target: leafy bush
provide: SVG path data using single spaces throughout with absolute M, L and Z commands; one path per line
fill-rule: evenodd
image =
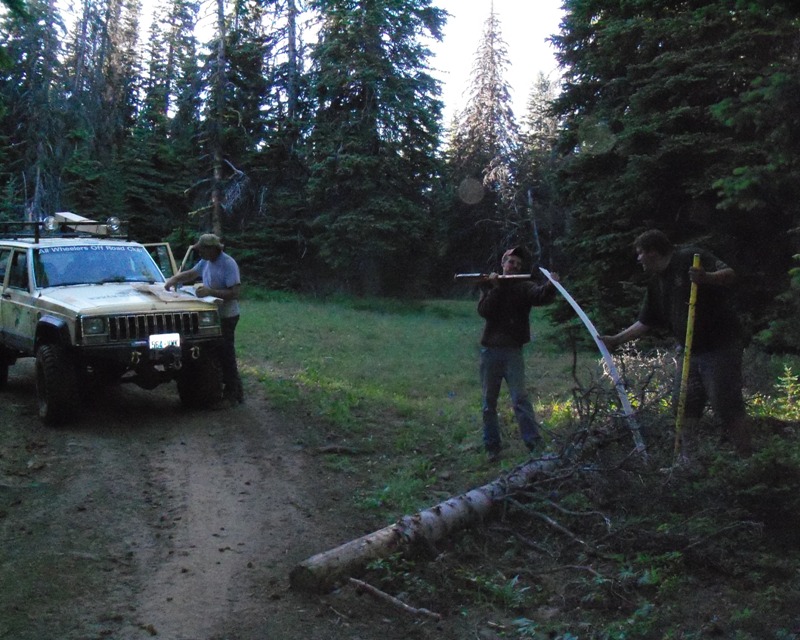
M 756 342 L 772 352 L 781 352 L 800 353 L 800 323 L 797 322 L 797 318 L 800 313 L 800 266 L 792 268 L 789 272 L 790 283 L 788 289 L 776 297 L 774 317 L 769 321 L 767 328 L 759 332 L 755 337 Z M 800 262 L 800 254 L 793 256 L 795 261 Z

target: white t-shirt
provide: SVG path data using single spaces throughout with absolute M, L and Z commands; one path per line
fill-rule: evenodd
M 201 260 L 191 269 L 200 275 L 205 286 L 214 289 L 228 289 L 240 284 L 240 275 L 238 266 L 235 260 L 223 251 L 214 261 L 206 260 Z M 220 317 L 225 318 L 238 316 L 240 312 L 238 299 L 224 300 L 220 306 Z

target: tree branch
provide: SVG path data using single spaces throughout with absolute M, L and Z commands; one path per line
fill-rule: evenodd
M 424 608 L 415 608 L 408 605 L 397 598 L 388 594 L 365 582 L 355 578 L 350 577 L 349 582 L 354 585 L 357 591 L 363 591 L 368 593 L 374 597 L 393 606 L 407 613 L 417 616 L 422 616 L 430 618 L 438 622 L 442 620 L 441 615 Z

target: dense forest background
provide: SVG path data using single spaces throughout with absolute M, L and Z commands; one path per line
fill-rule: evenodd
M 800 276 L 795 268 L 800 218 L 800 7 L 792 0 L 565 0 L 561 31 L 553 36 L 562 75 L 555 80 L 538 74 L 536 60 L 513 60 L 532 69 L 527 112 L 514 115 L 504 74 L 509 64 L 499 22 L 490 10 L 476 55 L 469 95 L 451 123 L 443 123 L 439 87 L 430 70 L 432 39 L 440 39 L 447 16 L 432 0 L 163 0 L 148 30 L 139 0 L 85 0 L 71 5 L 53 0 L 3 0 L 0 34 L 0 220 L 36 219 L 62 209 L 101 219 L 113 214 L 128 220 L 137 240 L 169 239 L 184 247 L 202 230 L 221 234 L 251 284 L 302 291 L 401 296 L 453 295 L 453 273 L 493 269 L 508 243 L 525 243 L 541 265 L 559 271 L 575 295 L 606 331 L 628 325 L 640 298 L 641 277 L 631 249 L 631 240 L 646 228 L 660 227 L 678 243 L 696 242 L 710 248 L 740 272 L 739 301 L 748 330 L 758 343 L 772 350 L 800 351 Z

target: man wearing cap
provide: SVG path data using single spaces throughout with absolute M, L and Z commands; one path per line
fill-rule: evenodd
M 554 299 L 556 291 L 551 283 L 537 284 L 529 280 L 502 280 L 493 272 L 482 285 L 477 312 L 486 320 L 481 339 L 480 362 L 480 374 L 482 389 L 483 442 L 491 462 L 499 459 L 501 447 L 497 404 L 503 378 L 508 386 L 513 408 L 522 439 L 529 451 L 533 452 L 541 448 L 542 438 L 526 388 L 523 346 L 531 340 L 529 320 L 530 308 L 550 303 Z M 501 263 L 503 276 L 520 275 L 529 257 L 524 247 L 514 247 L 504 252 Z
M 214 234 L 209 233 L 201 235 L 194 247 L 201 259 L 192 268 L 176 274 L 167 280 L 164 284 L 166 291 L 180 284 L 185 284 L 201 280 L 202 284 L 195 289 L 198 297 L 212 296 L 223 300 L 219 308 L 223 335 L 223 347 L 220 356 L 224 388 L 224 398 L 232 403 L 240 403 L 244 401 L 243 390 L 238 370 L 235 351 L 235 329 L 239 319 L 240 272 L 236 261 L 223 251 L 224 247 L 219 237 Z

